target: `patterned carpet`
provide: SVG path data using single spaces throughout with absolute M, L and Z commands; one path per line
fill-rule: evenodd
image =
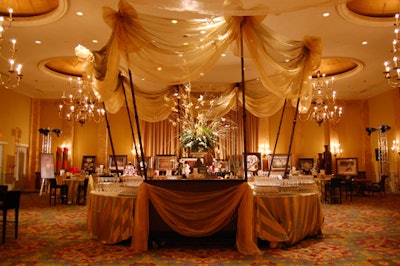
M 306 239 L 295 245 L 279 249 L 270 249 L 266 243 L 260 241 L 259 245 L 264 254 L 253 256 L 245 256 L 238 253 L 234 247 L 233 240 L 225 237 L 203 239 L 195 242 L 184 239 L 177 239 L 158 242 L 159 247 L 142 254 L 135 254 L 130 248 L 130 241 L 114 245 L 105 245 L 91 239 L 87 231 L 86 222 L 86 206 L 68 205 L 48 206 L 48 195 L 29 194 L 22 194 L 20 215 L 19 238 L 14 240 L 14 230 L 11 224 L 7 226 L 7 234 L 6 243 L 0 246 L 0 265 L 203 265 L 364 265 L 400 265 L 400 195 L 391 195 L 384 199 L 379 196 L 369 197 L 354 197 L 352 201 L 344 201 L 342 205 L 334 205 L 324 204 L 325 223 L 322 236 Z

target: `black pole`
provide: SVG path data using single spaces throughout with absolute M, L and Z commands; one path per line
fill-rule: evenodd
M 145 180 L 147 180 L 147 166 L 145 162 L 145 158 L 143 148 L 140 129 L 138 116 L 137 111 L 136 102 L 135 98 L 133 82 L 131 70 L 129 68 L 129 74 L 131 91 L 133 104 L 135 113 L 135 117 L 138 135 L 139 143 L 142 159 L 143 164 L 143 168 Z
M 122 83 L 123 92 L 124 94 L 125 104 L 127 108 L 127 112 L 130 126 L 132 138 L 133 140 L 136 157 L 136 161 L 139 162 L 138 150 L 137 149 L 136 145 L 136 141 L 131 117 L 127 99 L 126 92 L 123 80 L 122 79 L 121 85 Z M 120 77 L 121 77 L 123 78 L 124 77 L 120 75 Z
M 240 42 L 241 62 L 241 80 L 242 96 L 242 100 L 243 120 L 243 131 L 244 151 L 243 156 L 244 156 L 243 160 L 244 164 L 244 171 L 245 179 L 247 182 L 247 149 L 246 126 L 246 118 L 245 97 L 245 83 L 244 66 L 244 62 L 243 41 L 243 31 L 242 27 L 244 22 L 245 17 L 243 17 L 240 26 Z
M 271 160 L 269 163 L 269 167 L 268 176 L 269 177 L 271 172 L 272 164 L 275 156 L 277 145 L 279 138 L 282 124 L 285 111 L 286 107 L 287 99 L 285 99 L 282 111 L 279 125 L 276 138 L 272 155 Z
M 284 177 L 282 178 L 286 178 L 288 165 L 289 165 L 290 154 L 292 146 L 294 134 L 298 112 L 298 108 L 300 100 L 300 98 L 298 98 L 297 101 L 296 108 L 294 116 L 292 130 L 291 135 L 288 152 L 287 155 L 286 163 L 285 168 Z
M 115 151 L 113 143 L 113 141 L 111 133 L 110 126 L 107 113 L 106 111 L 106 107 L 104 101 L 103 103 L 103 107 L 105 111 L 104 114 L 106 122 L 106 124 L 110 141 L 110 143 L 112 151 L 112 157 L 116 167 L 117 176 L 119 173 L 118 165 L 116 159 Z

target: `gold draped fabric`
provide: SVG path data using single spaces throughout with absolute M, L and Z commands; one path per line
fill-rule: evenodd
M 280 195 L 275 196 L 271 195 L 267 197 L 255 197 L 257 224 L 257 229 L 258 235 L 261 239 L 266 240 L 272 243 L 280 243 L 282 242 L 291 245 L 296 243 L 308 236 L 314 236 L 320 234 L 323 223 L 323 216 L 319 193 L 313 193 L 303 194 L 299 193 L 299 194 L 279 196 Z
M 288 40 L 269 29 L 261 22 L 266 14 L 254 13 L 245 9 L 240 1 L 226 1 L 222 10 L 228 10 L 217 15 L 192 12 L 189 19 L 181 19 L 175 24 L 171 24 L 171 17 L 157 17 L 138 13 L 128 0 L 120 0 L 118 11 L 105 7 L 103 11 L 104 20 L 113 30 L 107 45 L 100 51 L 94 52 L 95 60 L 88 65 L 87 70 L 95 79 L 96 90 L 105 102 L 108 112 L 115 113 L 125 104 L 124 96 L 121 87 L 121 82 L 125 82 L 125 87 L 129 89 L 129 68 L 132 72 L 138 114 L 141 119 L 152 122 L 166 119 L 171 113 L 171 104 L 163 100 L 174 93 L 173 87 L 177 84 L 191 83 L 194 91 L 205 91 L 210 90 L 223 92 L 223 97 L 213 110 L 216 116 L 220 116 L 237 107 L 236 101 L 242 102 L 242 91 L 236 84 L 218 83 L 208 84 L 196 83 L 196 79 L 209 72 L 227 49 L 231 49 L 235 55 L 241 56 L 239 46 L 242 35 L 245 46 L 245 59 L 254 61 L 261 79 L 246 83 L 246 109 L 257 117 L 270 116 L 282 107 L 284 99 L 307 99 L 311 92 L 308 76 L 320 65 L 321 43 L 319 38 L 306 36 L 303 41 Z M 133 111 L 131 94 L 127 92 L 129 106 Z M 300 105 L 306 107 L 310 104 L 305 100 Z M 204 30 L 204 34 L 198 33 Z
M 135 207 L 135 203 L 136 199 L 132 197 L 123 197 L 118 195 L 118 193 L 102 192 L 98 192 L 92 191 L 90 194 L 90 200 L 88 203 L 87 221 L 88 225 L 88 230 L 92 237 L 103 243 L 110 244 L 114 244 L 130 238 L 133 233 L 133 215 Z
M 254 224 L 253 213 L 253 200 L 252 191 L 249 185 L 245 183 L 225 189 L 208 192 L 188 192 L 171 190 L 151 185 L 146 183 L 142 183 L 139 188 L 139 192 L 136 202 L 134 220 L 134 230 L 132 242 L 132 247 L 137 251 L 145 251 L 148 249 L 149 221 L 149 203 L 151 202 L 163 220 L 170 228 L 179 233 L 186 236 L 208 236 L 222 229 L 232 221 L 237 214 L 238 219 L 237 224 L 237 228 L 236 245 L 240 253 L 250 255 L 259 253 L 260 251 L 257 246 Z

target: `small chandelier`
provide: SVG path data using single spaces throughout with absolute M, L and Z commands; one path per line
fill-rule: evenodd
M 93 88 L 93 85 L 89 76 L 85 78 L 78 77 L 75 81 L 71 78 L 69 79 L 68 86 L 68 90 L 72 92 L 66 95 L 65 91 L 62 96 L 62 102 L 59 106 L 59 114 L 60 118 L 65 119 L 72 122 L 76 121 L 82 125 L 89 121 L 93 121 L 97 123 L 101 121 L 105 114 L 105 110 L 102 106 L 100 101 L 100 97 Z
M 333 78 L 329 79 L 324 76 L 326 75 L 321 75 L 318 70 L 316 80 L 312 84 L 312 95 L 311 104 L 309 108 L 301 108 L 299 111 L 299 118 L 303 120 L 311 120 L 317 123 L 319 126 L 323 123 L 327 121 L 334 122 L 338 122 L 341 118 L 343 114 L 343 110 L 341 106 L 336 105 L 336 91 L 332 90 Z
M 8 62 L 8 74 L 0 73 L 0 86 L 6 89 L 14 89 L 18 87 L 23 76 L 21 71 L 22 69 L 22 64 L 16 64 L 16 51 L 17 53 L 16 44 L 16 39 L 10 39 L 9 48 L 5 46 L 3 48 L 3 43 L 6 30 L 10 29 L 13 19 L 12 15 L 14 9 L 8 8 L 9 16 L 5 18 L 2 16 L 0 16 L 0 54 L 1 60 L 4 60 Z
M 394 32 L 395 36 L 392 43 L 392 49 L 391 51 L 393 54 L 392 62 L 388 61 L 384 61 L 384 72 L 383 72 L 387 81 L 390 86 L 395 87 L 400 87 L 400 69 L 399 65 L 400 55 L 398 55 L 399 49 L 400 49 L 399 44 L 400 40 L 399 39 L 399 34 L 400 30 L 399 23 L 399 14 L 395 14 L 395 21 L 394 25 L 395 27 Z

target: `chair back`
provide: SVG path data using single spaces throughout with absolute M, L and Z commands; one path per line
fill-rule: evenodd
M 0 197 L 3 203 L 2 207 L 5 209 L 9 210 L 10 209 L 18 209 L 20 204 L 20 202 L 21 190 L 11 190 L 9 191 L 8 191 L 0 193 Z
M 332 187 L 341 187 L 342 182 L 342 178 L 340 177 L 333 177 L 332 179 L 331 177 L 330 183 Z
M 0 185 L 0 191 L 3 192 L 4 192 L 8 190 L 8 186 L 6 185 Z
M 381 191 L 385 191 L 385 187 L 386 179 L 389 177 L 385 175 L 383 176 L 382 176 L 380 181 L 379 183 L 380 189 Z

